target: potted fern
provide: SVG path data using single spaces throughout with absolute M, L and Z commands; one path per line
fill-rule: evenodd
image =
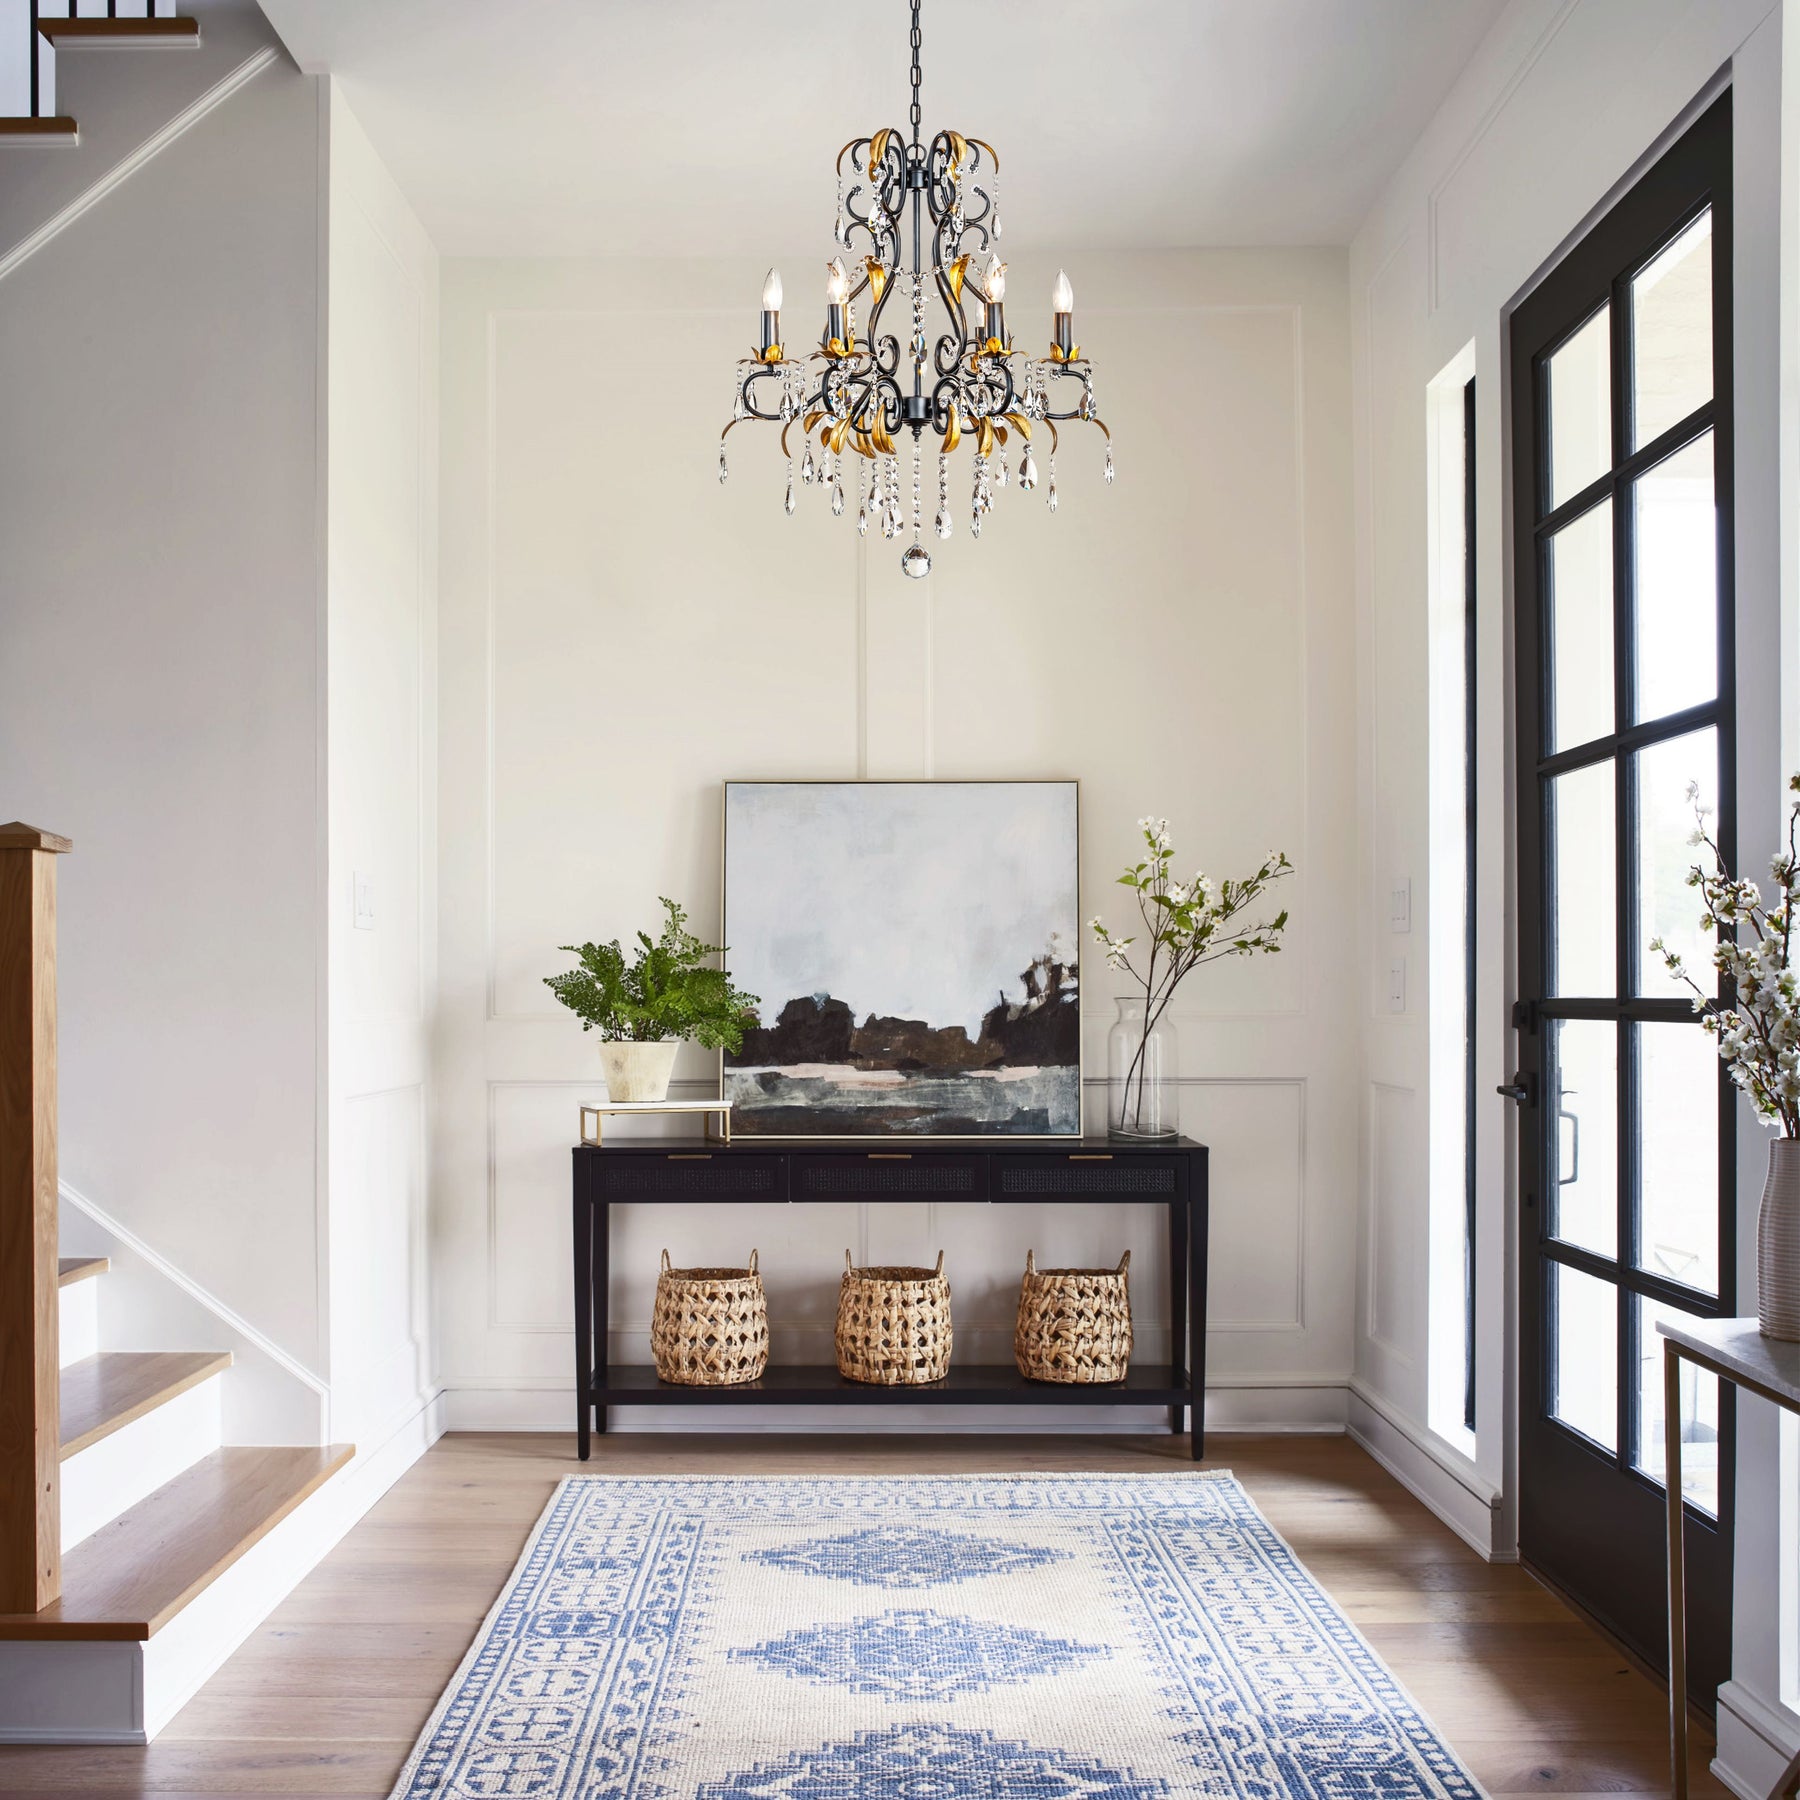
M 657 939 L 640 930 L 630 961 L 618 941 L 560 946 L 580 960 L 576 969 L 544 979 L 557 998 L 581 1020 L 583 1030 L 599 1030 L 601 1059 L 611 1101 L 654 1104 L 666 1098 L 678 1044 L 687 1039 L 710 1049 L 738 1050 L 745 1027 L 755 1023 L 758 997 L 735 989 L 727 971 L 708 962 L 724 948 L 704 943 L 687 930 L 687 914 L 673 900 L 661 898 L 667 917 Z

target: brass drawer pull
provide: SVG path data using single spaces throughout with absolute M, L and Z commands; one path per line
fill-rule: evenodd
M 1072 1162 L 1078 1161 L 1087 1162 L 1104 1162 L 1113 1160 L 1111 1153 L 1070 1153 L 1068 1159 Z
M 872 1152 L 868 1154 L 868 1160 L 911 1160 L 911 1153 L 884 1153 Z
M 667 1160 L 671 1161 L 686 1160 L 711 1160 L 711 1153 L 669 1153 Z

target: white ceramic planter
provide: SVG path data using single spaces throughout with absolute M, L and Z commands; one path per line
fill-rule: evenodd
M 602 1042 L 599 1049 L 610 1101 L 621 1104 L 662 1102 L 667 1096 L 679 1042 L 672 1040 L 663 1042 Z
M 1769 1168 L 1760 1209 L 1758 1239 L 1758 1308 L 1761 1334 L 1780 1341 L 1800 1341 L 1800 1139 L 1777 1137 L 1770 1141 Z

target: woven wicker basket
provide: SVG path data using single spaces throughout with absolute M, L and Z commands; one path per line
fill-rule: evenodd
M 651 1335 L 652 1358 L 660 1380 L 683 1385 L 724 1386 L 759 1379 L 769 1359 L 766 1299 L 758 1270 L 758 1253 L 752 1249 L 747 1268 L 674 1269 L 665 1248 L 656 1290 Z
M 924 1384 L 941 1379 L 948 1373 L 952 1343 L 951 1297 L 940 1250 L 935 1269 L 916 1267 L 856 1267 L 848 1251 L 841 1284 L 835 1335 L 837 1368 L 844 1379 L 880 1385 Z
M 1061 1268 L 1038 1270 L 1030 1250 L 1021 1287 L 1015 1334 L 1015 1358 L 1020 1373 L 1028 1379 L 1057 1383 L 1102 1384 L 1125 1380 L 1133 1342 L 1128 1285 L 1129 1249 L 1115 1270 Z

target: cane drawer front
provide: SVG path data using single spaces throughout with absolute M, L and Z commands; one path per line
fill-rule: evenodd
M 795 1153 L 791 1158 L 791 1198 L 795 1200 L 863 1200 L 881 1197 L 901 1199 L 978 1201 L 986 1198 L 985 1158 L 978 1154 L 882 1150 L 863 1153 Z
M 732 1200 L 785 1201 L 788 1197 L 785 1158 L 778 1154 L 739 1154 L 674 1148 L 667 1152 L 608 1153 L 599 1159 L 600 1197 L 609 1200 Z
M 1111 1198 L 1123 1201 L 1170 1202 L 1187 1196 L 1187 1159 L 1181 1155 L 1087 1152 L 1044 1152 L 996 1157 L 991 1179 L 991 1195 L 994 1200 L 1024 1202 L 1070 1198 Z

